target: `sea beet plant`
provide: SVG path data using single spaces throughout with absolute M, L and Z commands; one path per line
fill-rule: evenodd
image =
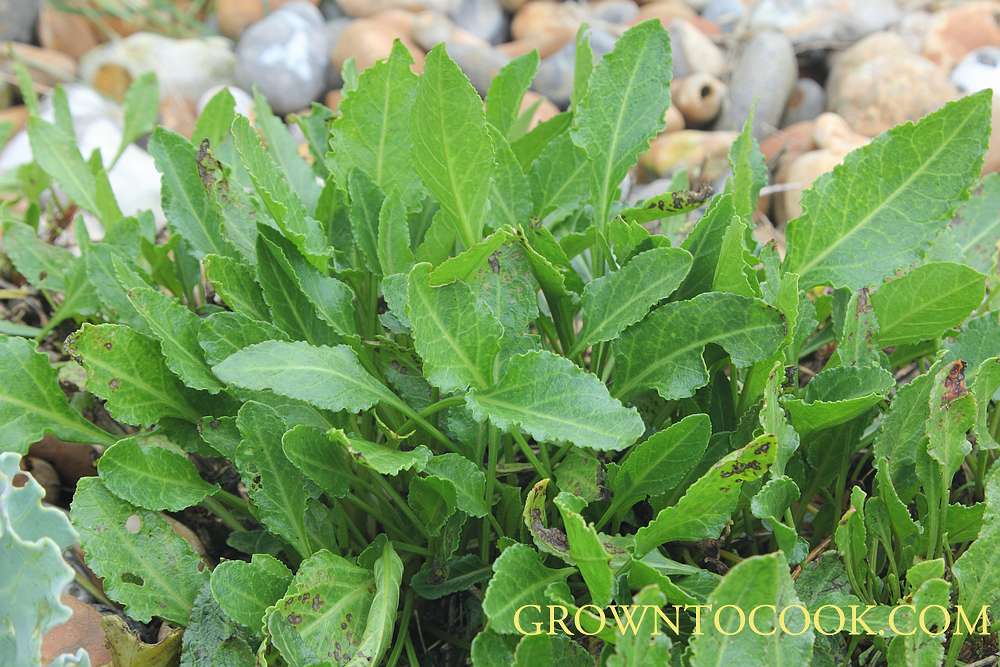
M 597 64 L 581 30 L 573 107 L 534 128 L 518 108 L 539 64 L 535 53 L 514 60 L 498 74 L 484 102 L 439 45 L 418 76 L 404 47 L 360 75 L 345 71 L 347 93 L 337 115 L 319 105 L 295 119 L 308 153 L 258 96 L 252 120 L 237 114 L 228 92 L 218 93 L 201 115 L 191 140 L 158 127 L 147 145 L 162 175 L 164 231 L 150 214 L 122 216 L 98 156 L 82 157 L 60 92 L 53 123 L 33 114 L 28 126 L 35 162 L 16 174 L 24 206 L 5 212 L 4 249 L 16 269 L 49 304 L 47 322 L 8 324 L 0 344 L 0 448 L 22 454 L 43 437 L 100 446 L 99 475 L 79 480 L 70 512 L 85 558 L 110 600 L 134 621 L 183 628 L 180 664 L 565 666 L 951 664 L 991 654 L 996 638 L 969 631 L 984 604 L 1000 611 L 999 326 L 996 240 L 1000 237 L 1000 178 L 978 181 L 990 130 L 990 93 L 972 95 L 872 140 L 802 194 L 802 215 L 787 227 L 787 250 L 753 240 L 753 215 L 768 169 L 748 129 L 731 147 L 731 175 L 717 194 L 689 186 L 637 204 L 620 202 L 620 186 L 663 124 L 671 78 L 670 40 L 658 21 L 632 27 Z M 125 107 L 130 137 L 152 129 L 143 112 L 156 83 L 140 80 Z M 625 605 L 689 605 L 653 639 L 654 614 L 619 622 Z M 736 608 L 698 625 L 697 605 L 759 607 L 751 631 Z M 46 232 L 70 225 L 79 253 L 46 243 Z M 174 518 L 197 528 L 205 553 L 171 529 Z M 15 665 L 36 660 L 37 638 L 16 643 Z M 50 575 L 35 569 L 29 589 L 51 597 Z M 104 225 L 102 240 L 92 239 L 76 210 Z M 852 605 L 864 612 L 862 633 L 852 634 Z M 556 604 L 572 636 L 550 621 Z M 970 617 L 963 626 L 950 611 L 960 605 Z

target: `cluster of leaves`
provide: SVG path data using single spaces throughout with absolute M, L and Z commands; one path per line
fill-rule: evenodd
M 619 186 L 663 124 L 671 77 L 669 37 L 657 21 L 628 30 L 597 64 L 581 30 L 572 108 L 531 129 L 518 108 L 539 64 L 536 53 L 516 59 L 499 73 L 484 102 L 441 46 L 430 51 L 420 77 L 404 47 L 358 76 L 350 69 L 339 116 L 318 105 L 295 120 L 309 147 L 307 157 L 260 97 L 251 124 L 223 91 L 206 107 L 191 139 L 155 129 L 148 144 L 161 173 L 167 231 L 158 233 L 152 215 L 121 216 L 99 157 L 83 160 L 57 96 L 55 124 L 33 115 L 29 128 L 37 172 L 105 228 L 98 243 L 76 219 L 77 255 L 44 242 L 36 232 L 44 200 L 34 191 L 25 219 L 5 221 L 5 250 L 20 273 L 54 304 L 56 323 L 79 322 L 57 367 L 25 337 L 0 337 L 0 447 L 22 453 L 43 435 L 104 447 L 96 476 L 79 481 L 71 511 L 88 564 L 131 619 L 184 626 L 182 665 L 359 665 L 390 664 L 559 665 L 776 664 L 936 664 L 945 659 L 945 637 L 909 633 L 916 613 L 886 622 L 891 604 L 1000 606 L 1000 473 L 996 467 L 1000 337 L 995 240 L 1000 236 L 1000 180 L 992 176 L 972 200 L 989 137 L 990 94 L 970 96 L 876 138 L 803 194 L 803 215 L 789 224 L 787 256 L 753 241 L 752 216 L 768 170 L 748 129 L 731 148 L 732 175 L 718 195 L 680 189 L 630 207 L 620 201 Z M 873 605 L 874 637 L 784 632 L 773 618 L 756 620 L 776 636 L 693 628 L 687 618 L 678 637 L 596 626 L 595 606 L 626 605 Z M 199 506 L 228 530 L 226 558 L 213 567 L 163 517 Z M 594 636 L 518 635 L 547 618 L 521 606 L 563 604 Z M 705 212 L 681 241 L 676 220 L 704 204 Z M 955 633 L 947 650 L 950 663 L 961 657 L 965 635 Z M 68 400 L 59 380 L 80 388 Z

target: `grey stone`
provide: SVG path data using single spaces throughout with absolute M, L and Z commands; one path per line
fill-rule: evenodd
M 327 71 L 329 60 L 329 49 L 326 26 L 318 9 L 312 5 L 304 2 L 295 2 L 284 6 L 248 28 L 241 37 L 237 50 L 236 80 L 239 85 L 249 91 L 256 85 L 277 113 L 285 114 L 305 108 L 323 92 L 327 83 Z
M 339 5 L 337 0 L 320 0 L 319 8 L 324 17 L 329 21 L 330 21 L 348 16 Z
M 702 16 L 718 25 L 723 31 L 728 32 L 733 30 L 745 14 L 745 8 L 743 4 L 740 0 L 711 0 L 702 12 Z
M 458 7 L 450 13 L 450 17 L 455 23 L 468 32 L 492 44 L 498 44 L 506 40 L 509 35 L 509 21 L 507 16 L 497 0 L 462 0 Z
M 813 79 L 801 78 L 796 83 L 781 120 L 781 127 L 786 127 L 795 123 L 814 119 L 824 112 L 826 107 L 826 92 L 822 86 Z
M 624 25 L 630 23 L 639 14 L 639 7 L 631 0 L 608 0 L 589 7 L 588 15 L 593 19 L 607 22 L 607 23 Z
M 731 77 L 728 95 L 723 106 L 723 111 L 715 129 L 737 131 L 742 127 L 752 107 L 756 106 L 753 133 L 757 139 L 761 139 L 777 129 L 788 100 L 796 84 L 798 69 L 795 54 L 790 40 L 780 32 L 765 31 L 757 34 L 744 46 Z
M 542 94 L 559 107 L 564 109 L 568 106 L 572 96 L 575 65 L 575 41 L 570 41 L 558 51 L 542 61 L 533 84 L 533 89 Z M 609 33 L 596 27 L 591 29 L 591 47 L 595 58 L 595 62 L 613 49 L 615 41 L 615 37 Z
M 899 21 L 903 14 L 895 0 L 763 0 L 756 4 L 750 19 L 750 29 L 754 31 L 771 29 L 783 31 L 797 47 L 810 48 L 825 48 L 833 44 L 850 44 L 872 33 L 883 30 Z
M 326 24 L 326 32 L 328 48 L 331 54 L 344 29 L 354 20 L 346 17 L 329 19 Z M 330 64 L 327 68 L 327 89 L 334 89 L 341 88 L 343 84 L 341 73 L 338 68 Z
M 969 94 L 989 88 L 1000 92 L 1000 48 L 991 46 L 977 49 L 968 54 L 953 70 L 950 77 L 952 83 L 964 94 Z M 994 127 L 994 132 L 1000 133 L 1000 129 Z M 1000 101 L 994 101 L 995 105 L 1000 104 Z
M 474 87 L 483 95 L 487 93 L 490 83 L 502 67 L 510 61 L 510 57 L 493 48 L 458 42 L 451 42 L 446 45 L 448 54 L 459 66 L 469 78 Z
M 0 40 L 8 41 L 31 42 L 34 34 L 35 25 L 37 20 L 41 4 L 40 0 L 0 0 Z

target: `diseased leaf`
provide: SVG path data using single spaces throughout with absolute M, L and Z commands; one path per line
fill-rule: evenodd
M 692 541 L 718 538 L 739 502 L 742 484 L 763 478 L 776 455 L 776 437 L 766 434 L 752 441 L 742 448 L 727 455 L 715 464 L 690 487 L 676 505 L 661 510 L 653 521 L 636 533 L 636 554 L 644 554 L 665 543 L 677 541 Z
M 465 247 L 470 247 L 481 238 L 493 166 L 493 149 L 487 133 L 486 119 L 481 99 L 465 75 L 448 56 L 443 43 L 428 52 L 423 75 L 418 82 L 412 122 L 413 148 L 413 167 L 429 191 L 438 201 Z
M 603 58 L 590 75 L 586 95 L 580 100 L 573 115 L 572 140 L 587 153 L 592 165 L 592 200 L 595 220 L 601 228 L 608 221 L 610 208 L 617 187 L 651 140 L 664 127 L 664 115 L 670 102 L 671 53 L 669 36 L 659 21 L 650 20 L 634 26 L 618 39 L 613 50 Z
M 113 437 L 85 419 L 71 408 L 59 385 L 56 370 L 50 365 L 46 355 L 36 351 L 30 341 L 16 337 L 0 336 L 0 376 L 7 379 L 0 387 L 0 450 L 26 454 L 30 445 L 42 439 L 47 432 L 65 441 L 109 445 L 115 441 Z
M 985 276 L 963 265 L 946 262 L 932 262 L 919 267 L 901 277 L 882 286 L 872 294 L 871 300 L 879 325 L 878 340 L 882 346 L 899 345 L 933 339 L 963 322 L 981 303 L 985 292 Z
M 802 215 L 789 223 L 785 270 L 799 274 L 802 288 L 821 284 L 856 289 L 874 284 L 891 273 L 916 261 L 933 238 L 945 227 L 957 204 L 964 200 L 978 176 L 989 135 L 990 117 L 990 92 L 985 91 L 948 104 L 914 124 L 907 123 L 882 134 L 866 146 L 851 153 L 835 171 L 820 177 L 802 196 Z
M 491 388 L 483 390 L 475 389 L 467 395 L 467 404 L 478 420 L 488 419 L 500 429 L 521 428 L 539 441 L 567 441 L 581 447 L 617 451 L 629 446 L 643 433 L 644 425 L 636 410 L 625 407 L 611 395 L 597 377 L 582 370 L 567 359 L 545 351 L 537 351 L 513 356 L 502 378 Z
M 201 479 L 194 464 L 182 453 L 154 437 L 146 438 L 136 436 L 121 440 L 105 451 L 97 462 L 98 472 L 106 488 L 120 498 L 134 505 L 150 510 L 175 512 L 199 503 L 219 488 Z
M 708 382 L 709 376 L 702 357 L 704 346 L 709 343 L 720 345 L 729 355 L 734 365 L 743 367 L 767 357 L 784 340 L 786 324 L 778 311 L 759 300 L 729 293 L 705 293 L 687 301 L 669 303 L 655 310 L 641 322 L 627 330 L 614 344 L 615 370 L 612 389 L 615 396 L 624 398 L 641 389 L 654 388 L 664 400 L 686 398 Z
M 91 569 L 104 580 L 104 589 L 108 596 L 124 605 L 131 618 L 146 623 L 155 615 L 182 626 L 187 624 L 195 599 L 208 577 L 208 572 L 201 560 L 184 539 L 175 534 L 164 518 L 157 513 L 138 508 L 112 495 L 97 477 L 87 477 L 79 481 L 71 508 L 71 517 L 80 534 L 81 544 Z
M 691 256 L 684 250 L 673 248 L 656 248 L 636 255 L 621 269 L 594 280 L 587 285 L 581 299 L 583 327 L 577 336 L 575 351 L 580 351 L 595 343 L 614 339 L 629 326 L 641 320 L 651 308 L 671 294 L 682 282 L 691 265 Z

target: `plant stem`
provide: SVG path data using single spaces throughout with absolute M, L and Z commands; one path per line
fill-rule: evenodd
M 499 432 L 497 428 L 489 425 L 487 449 L 487 472 L 485 497 L 490 510 L 488 515 L 492 517 L 492 503 L 496 477 L 497 460 L 499 445 Z M 481 554 L 483 562 L 489 562 L 491 545 L 490 534 L 490 522 L 482 522 Z
M 551 476 L 549 472 L 535 454 L 519 431 L 516 427 L 511 429 L 511 434 L 521 450 L 538 473 L 543 479 Z
M 244 526 L 226 507 L 212 496 L 208 496 L 201 502 L 201 506 L 213 514 L 221 520 L 223 524 L 232 530 L 236 531 L 240 531 L 244 530 Z
M 416 413 L 421 417 L 426 418 L 438 413 L 446 409 L 464 404 L 465 400 L 465 396 L 451 396 L 441 399 Z M 414 420 L 408 417 L 406 421 L 399 427 L 398 432 L 404 433 L 413 428 L 415 424 Z
M 395 667 L 399 659 L 405 644 L 405 639 L 408 635 L 408 628 L 413 611 L 413 605 L 414 599 L 412 589 L 407 592 L 404 602 L 397 638 L 387 658 L 386 667 Z
M 422 416 L 402 400 L 395 397 L 390 404 L 397 409 L 422 428 L 437 441 L 452 452 L 457 453 L 461 453 L 454 443 L 453 443 L 433 425 L 431 424 Z
M 407 517 L 412 524 L 420 533 L 425 540 L 429 537 L 423 524 L 413 511 L 392 485 L 385 480 L 381 475 L 375 474 L 373 477 L 378 487 L 393 500 L 402 513 Z

